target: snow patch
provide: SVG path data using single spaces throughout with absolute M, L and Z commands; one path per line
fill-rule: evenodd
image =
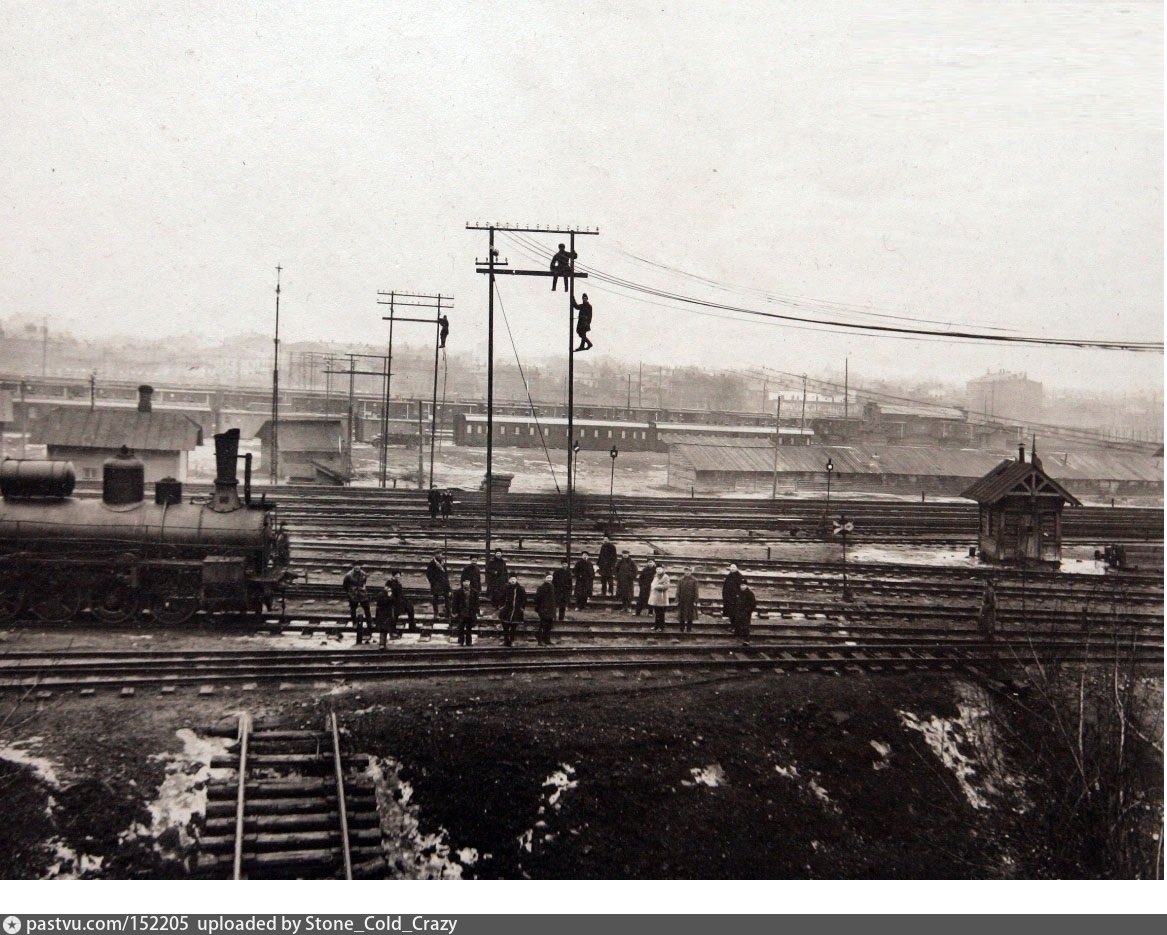
M 910 711 L 897 710 L 903 726 L 919 733 L 939 760 L 953 773 L 970 805 L 976 809 L 989 809 L 998 801 L 1009 797 L 1014 799 L 1016 810 L 1023 812 L 1027 807 L 1019 779 L 1006 771 L 993 726 L 988 699 L 982 690 L 966 683 L 958 683 L 956 687 L 958 718 L 948 719 L 933 716 L 925 721 Z
M 27 766 L 31 769 L 39 780 L 52 789 L 61 789 L 61 783 L 56 771 L 56 765 L 49 759 L 35 756 L 24 748 L 30 746 L 35 748 L 43 741 L 43 737 L 38 735 L 0 747 L 0 758 L 16 764 Z
M 177 858 L 198 839 L 193 823 L 195 818 L 206 814 L 208 780 L 227 774 L 227 770 L 212 770 L 210 764 L 214 756 L 226 754 L 231 741 L 227 738 L 204 738 L 184 727 L 175 733 L 183 745 L 182 751 L 175 753 L 168 752 L 154 755 L 151 759 L 165 763 L 165 775 L 152 802 L 146 803 L 151 819 L 149 827 L 138 822 L 121 835 L 121 840 L 146 837 L 155 840 L 155 848 L 166 857 Z M 166 849 L 157 842 L 171 828 L 177 831 L 177 849 Z
M 827 790 L 819 781 L 821 774 L 812 772 L 805 780 L 805 786 L 829 811 L 838 812 L 839 808 L 831 799 Z M 802 782 L 803 778 L 798 769 L 796 764 L 792 763 L 788 766 L 775 765 L 774 769 L 777 774 L 796 783 Z
M 370 757 L 366 773 L 374 783 L 382 834 L 382 848 L 386 859 L 400 879 L 460 879 L 464 868 L 478 862 L 478 852 L 472 848 L 453 849 L 448 841 L 448 832 L 443 827 L 431 835 L 420 832 L 419 808 L 411 803 L 413 792 L 412 786 L 399 777 L 403 765 L 392 757 Z
M 104 858 L 79 852 L 68 846 L 63 840 L 54 837 L 44 844 L 53 852 L 54 862 L 49 865 L 42 879 L 74 880 L 86 878 L 98 873 L 102 867 Z
M 879 756 L 879 759 L 873 762 L 873 769 L 876 771 L 884 770 L 890 766 L 890 757 L 892 750 L 891 745 L 872 739 L 869 744 Z
M 546 798 L 547 804 L 553 807 L 557 812 L 560 808 L 560 799 L 563 793 L 577 787 L 579 781 L 569 778 L 575 774 L 574 768 L 566 764 L 561 764 L 561 768 L 546 779 L 543 784 L 544 789 L 550 785 L 554 789 Z
M 575 768 L 568 764 L 561 764 L 559 769 L 546 778 L 542 784 L 543 792 L 543 800 L 537 811 L 537 816 L 543 816 L 550 812 L 559 812 L 562 806 L 561 801 L 563 794 L 578 787 L 579 781 L 572 778 L 575 774 Z M 548 822 L 541 817 L 529 828 L 516 838 L 519 851 L 531 853 L 537 836 L 545 843 L 553 842 L 557 834 L 549 829 Z
M 702 785 L 714 788 L 727 784 L 723 768 L 717 762 L 707 766 L 691 768 L 690 772 L 693 778 L 693 782 L 686 785 Z

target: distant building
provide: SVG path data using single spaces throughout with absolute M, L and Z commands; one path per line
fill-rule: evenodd
M 278 478 L 280 482 L 344 485 L 351 481 L 352 469 L 344 442 L 346 417 L 280 419 L 278 432 L 279 454 Z M 272 462 L 271 423 L 268 419 L 255 434 L 261 441 L 261 470 L 267 473 Z
M 935 445 L 945 447 L 966 447 L 973 441 L 973 431 L 967 420 L 965 411 L 960 408 L 922 405 L 903 405 L 867 402 L 864 407 L 865 433 L 871 441 L 891 445 Z
M 48 459 L 73 461 L 78 478 L 84 480 L 100 480 L 103 462 L 114 455 L 125 445 L 145 464 L 145 481 L 150 482 L 169 477 L 182 481 L 187 479 L 189 452 L 202 443 L 202 429 L 198 422 L 182 413 L 154 411 L 152 407 L 153 387 L 141 385 L 137 409 L 115 409 L 59 407 L 49 412 L 39 422 L 31 437 L 34 443 L 46 445 Z
M 1043 405 L 1043 384 L 1029 379 L 1026 374 L 1011 373 L 1001 370 L 996 373 L 989 373 L 968 382 L 966 386 L 966 406 L 969 411 L 986 416 L 1017 420 L 1038 420 L 1042 417 Z

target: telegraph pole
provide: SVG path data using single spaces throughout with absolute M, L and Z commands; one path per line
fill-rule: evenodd
M 390 342 L 389 349 L 391 366 L 393 321 L 430 324 L 435 327 L 433 394 L 431 406 L 431 423 L 429 485 L 433 487 L 434 471 L 434 453 L 437 425 L 437 383 L 442 313 L 453 308 L 453 297 L 440 294 L 421 294 L 388 292 L 379 292 L 378 296 L 389 296 L 389 302 L 378 299 L 378 304 L 390 306 L 390 315 L 382 318 L 390 321 Z M 436 310 L 434 319 L 395 316 L 395 305 Z M 384 408 L 385 413 L 383 439 L 387 438 L 389 397 L 387 384 Z M 383 460 L 387 466 L 387 446 L 383 444 Z M 419 419 L 422 415 L 422 401 L 418 399 Z M 385 486 L 384 472 L 382 472 L 381 487 Z
M 281 266 L 277 265 L 277 282 L 275 292 L 275 321 L 272 399 L 271 440 L 272 463 L 269 467 L 270 481 L 272 485 L 278 484 L 279 441 L 278 436 L 279 408 L 279 325 L 280 295 L 281 291 L 280 282 Z M 350 416 L 350 432 L 351 430 L 351 414 Z
M 781 406 L 782 400 L 781 393 L 779 393 L 776 409 L 775 434 L 775 439 L 773 457 L 773 474 L 771 499 L 776 500 L 778 474 L 781 415 Z
M 533 227 L 491 223 L 487 224 L 466 224 L 466 230 L 484 230 L 489 232 L 489 250 L 487 261 L 477 261 L 477 273 L 488 275 L 487 459 L 486 498 L 486 555 L 489 560 L 491 542 L 493 443 L 493 300 L 496 275 L 510 275 L 547 277 L 554 274 L 550 270 L 511 269 L 505 260 L 500 262 L 496 259 L 495 236 L 496 231 L 563 235 L 568 234 L 571 241 L 571 258 L 567 278 L 569 305 L 568 411 L 567 459 L 568 504 L 566 534 L 566 553 L 570 562 L 571 545 L 572 501 L 573 386 L 574 364 L 573 358 L 574 342 L 573 336 L 574 278 L 586 278 L 588 274 L 575 272 L 574 257 L 575 235 L 598 235 L 598 229 Z M 557 271 L 554 275 L 563 276 L 562 271 Z

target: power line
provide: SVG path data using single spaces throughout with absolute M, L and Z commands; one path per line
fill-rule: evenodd
M 1163 352 L 1163 342 L 1135 341 L 1107 341 L 1071 338 L 1050 338 L 1020 335 L 989 334 L 970 331 L 943 330 L 851 322 L 833 321 L 805 316 L 790 315 L 716 302 L 652 287 L 630 280 L 608 274 L 581 263 L 579 267 L 588 272 L 593 279 L 680 304 L 725 311 L 779 321 L 821 326 L 837 333 L 858 331 L 870 334 L 912 339 L 929 338 L 961 342 L 967 341 L 1069 347 L 1084 349 L 1123 350 L 1141 352 Z

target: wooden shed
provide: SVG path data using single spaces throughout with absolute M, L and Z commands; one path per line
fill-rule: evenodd
M 981 558 L 991 562 L 1021 564 L 1032 562 L 1059 564 L 1061 559 L 1061 513 L 1066 503 L 1079 507 L 1081 502 L 1044 471 L 1036 455 L 1026 462 L 1024 446 L 1020 446 L 1018 460 L 1005 460 L 962 493 L 962 497 L 974 500 L 979 504 L 979 524 L 978 545 Z

